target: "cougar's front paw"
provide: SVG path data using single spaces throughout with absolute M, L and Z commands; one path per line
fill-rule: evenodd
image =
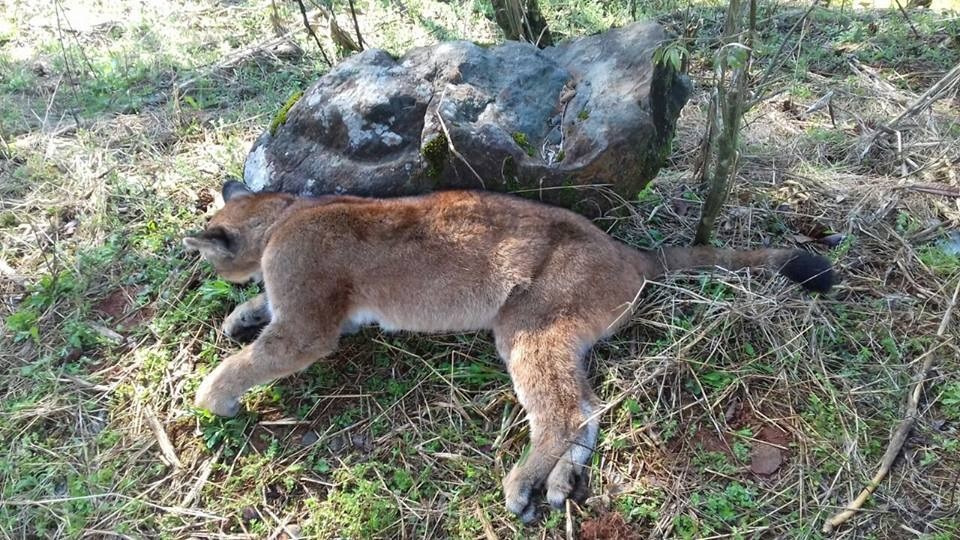
M 196 392 L 195 405 L 198 408 L 207 410 L 218 416 L 225 417 L 233 417 L 237 415 L 239 411 L 239 398 L 227 396 L 217 392 L 214 387 L 214 380 L 210 377 L 206 377 Z
M 521 467 L 515 466 L 507 476 L 503 479 L 503 485 L 507 509 L 519 517 L 522 522 L 526 524 L 532 523 L 537 517 L 536 505 L 534 499 L 534 491 L 536 486 L 524 473 Z
M 236 341 L 242 343 L 248 343 L 254 341 L 260 332 L 269 322 L 269 318 L 247 313 L 238 313 L 234 312 L 224 322 L 222 328 L 223 334 Z

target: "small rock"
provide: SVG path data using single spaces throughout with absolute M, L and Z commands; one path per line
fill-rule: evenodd
M 251 506 L 245 506 L 242 511 L 242 519 L 246 522 L 256 520 L 260 518 L 259 512 L 255 508 Z
M 783 462 L 783 458 L 781 450 L 777 447 L 762 443 L 755 443 L 752 450 L 750 468 L 753 473 L 764 476 L 773 474 L 779 469 Z
M 44 77 L 50 74 L 51 70 L 49 64 L 46 62 L 39 60 L 33 63 L 32 69 L 35 75 L 39 77 Z
M 339 436 L 330 438 L 327 445 L 328 449 L 331 453 L 336 455 L 341 453 L 347 446 L 347 442 L 343 436 Z
M 939 247 L 946 253 L 952 255 L 956 255 L 960 254 L 960 231 L 949 231 L 947 238 L 946 238 L 940 242 Z
M 289 524 L 284 527 L 284 532 L 286 536 L 289 540 L 298 540 L 303 538 L 302 529 L 299 525 L 295 524 Z
M 308 446 L 313 444 L 318 441 L 319 438 L 317 433 L 311 429 L 302 435 L 301 442 L 302 446 Z
M 351 441 L 353 448 L 361 451 L 365 453 L 373 452 L 373 443 L 370 437 L 366 434 L 355 434 L 351 436 Z

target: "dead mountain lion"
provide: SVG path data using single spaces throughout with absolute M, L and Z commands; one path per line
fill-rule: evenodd
M 567 210 L 491 192 L 446 191 L 418 197 L 374 199 L 340 196 L 301 198 L 286 194 L 254 194 L 236 181 L 223 185 L 224 205 L 200 235 L 184 239 L 186 247 L 199 251 L 227 281 L 244 282 L 262 275 L 265 293 L 237 307 L 224 323 L 223 332 L 231 337 L 268 322 L 254 342 L 225 360 L 203 380 L 195 404 L 223 417 L 238 414 L 240 396 L 253 386 L 295 373 L 336 351 L 339 337 L 361 325 L 378 324 L 387 331 L 444 332 L 491 330 L 528 419 L 531 443 L 528 455 L 503 480 L 507 508 L 527 522 L 535 517 L 534 492 L 545 487 L 548 503 L 560 508 L 579 486 L 598 435 L 597 399 L 589 386 L 581 359 L 594 343 L 616 331 L 629 317 L 642 283 L 674 270 L 692 267 L 768 267 L 813 291 L 829 291 L 834 275 L 826 258 L 798 250 L 733 251 L 702 247 L 640 251 L 615 241 L 585 218 Z

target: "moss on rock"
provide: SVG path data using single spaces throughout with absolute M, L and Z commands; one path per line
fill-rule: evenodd
M 278 128 L 286 122 L 289 110 L 296 104 L 303 95 L 303 90 L 296 92 L 288 98 L 288 99 L 281 108 L 277 111 L 272 120 L 269 129 L 271 136 L 275 135 Z
M 444 133 L 439 133 L 422 145 L 421 153 L 426 164 L 426 174 L 433 179 L 439 177 L 445 167 L 445 163 L 449 153 L 448 141 Z
M 536 150 L 530 143 L 525 133 L 517 131 L 517 132 L 512 133 L 512 137 L 515 143 L 528 155 L 532 157 L 536 156 Z

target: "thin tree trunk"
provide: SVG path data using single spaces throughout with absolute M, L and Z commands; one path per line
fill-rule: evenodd
M 724 45 L 717 54 L 718 80 L 712 99 L 703 148 L 701 176 L 700 180 L 705 192 L 705 198 L 694 241 L 697 245 L 710 243 L 716 220 L 730 192 L 738 169 L 739 153 L 739 134 L 743 118 L 752 54 L 753 34 L 755 30 L 756 10 L 756 0 L 750 0 L 748 30 L 745 34 L 740 34 L 743 27 L 743 11 L 740 0 L 730 0 L 724 27 Z M 743 58 L 730 66 L 730 60 L 739 56 Z

